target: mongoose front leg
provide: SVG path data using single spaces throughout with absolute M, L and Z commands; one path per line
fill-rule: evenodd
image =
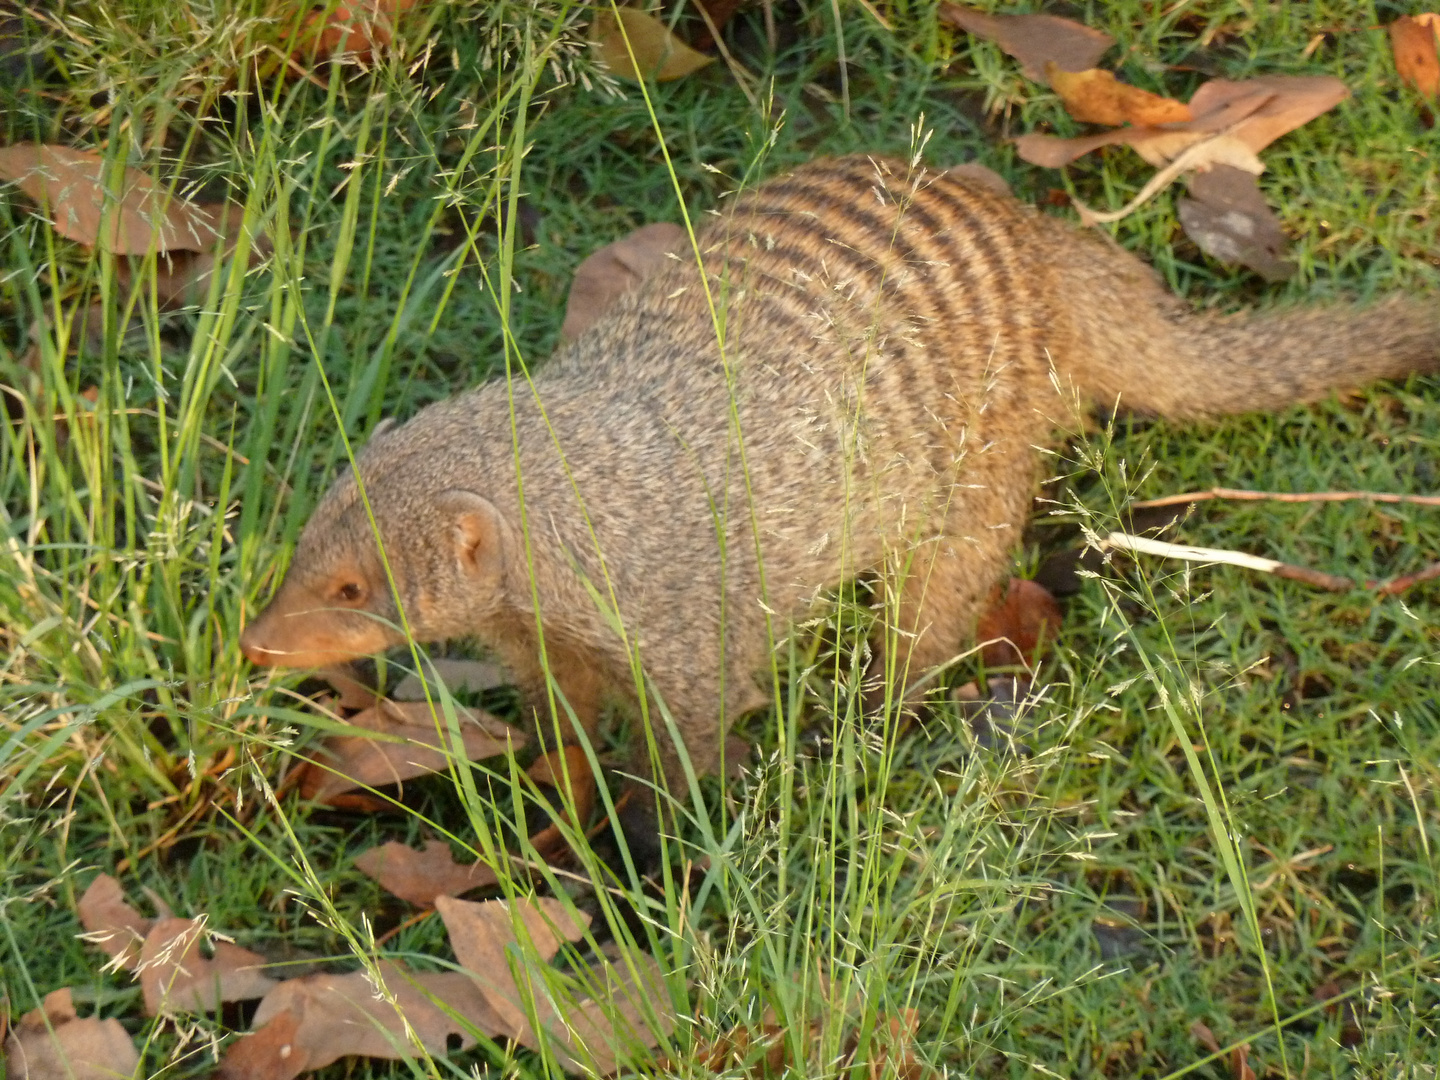
M 875 654 L 864 702 L 867 713 L 878 715 L 888 707 L 912 709 L 922 704 L 930 685 L 915 685 L 974 640 L 976 625 L 993 587 L 1003 577 L 1031 500 L 1029 477 L 1017 478 L 1015 462 L 997 457 L 965 471 L 939 534 L 895 554 L 882 580 L 885 609 L 876 631 Z

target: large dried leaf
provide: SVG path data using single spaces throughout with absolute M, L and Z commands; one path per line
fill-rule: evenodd
M 1246 171 L 1223 165 L 1192 176 L 1189 182 L 1190 198 L 1178 200 L 1177 212 L 1185 232 L 1206 253 L 1223 262 L 1248 266 L 1270 282 L 1284 280 L 1293 274 L 1295 267 L 1284 259 L 1287 242 L 1278 220 L 1260 192 L 1256 177 Z
M 1197 117 L 1209 116 L 1208 130 L 1225 130 L 1221 125 L 1227 110 L 1237 107 L 1244 109 L 1244 115 L 1229 133 L 1257 153 L 1278 138 L 1318 117 L 1349 97 L 1350 91 L 1340 79 L 1332 76 L 1263 76 L 1239 81 L 1216 79 L 1203 84 L 1192 98 L 1190 104 Z M 1256 91 L 1268 94 L 1257 108 L 1249 108 L 1249 102 Z
M 1023 73 L 1032 80 L 1045 82 L 1047 65 L 1053 63 L 1062 71 L 1077 72 L 1091 68 L 1115 41 L 1103 32 L 1071 20 L 1049 15 L 991 15 L 954 3 L 947 2 L 940 5 L 940 16 L 946 21 L 974 35 L 993 41 L 1005 52 L 1021 62 Z
M 385 702 L 352 716 L 349 721 L 356 731 L 354 735 L 331 735 L 318 748 L 316 761 L 307 766 L 299 784 L 302 796 L 324 802 L 360 786 L 379 787 L 448 769 L 451 752 L 447 740 L 440 737 L 427 702 Z M 526 734 L 481 711 L 456 707 L 466 760 L 477 760 L 496 756 L 526 745 Z
M 0 179 L 10 180 L 48 213 L 54 229 L 66 238 L 120 254 L 144 254 L 150 251 L 206 251 L 215 243 L 216 231 L 208 216 L 193 205 L 173 196 L 139 169 L 128 167 L 117 177 L 110 164 L 98 153 L 61 146 L 24 143 L 0 148 Z
M 177 1010 L 211 1012 L 222 1002 L 247 1000 L 264 996 L 278 984 L 259 970 L 267 963 L 264 957 L 222 940 L 213 941 L 213 957 L 201 956 L 201 940 L 204 935 L 204 920 L 172 918 L 159 919 L 146 938 L 141 953 L 138 969 L 147 1015 L 153 1016 Z
M 712 62 L 713 58 L 698 52 L 676 38 L 661 20 L 643 11 L 632 8 L 619 8 L 618 11 L 605 9 L 597 11 L 591 25 L 591 37 L 599 61 L 617 76 L 634 80 L 651 77 L 657 81 L 669 81 L 681 78 Z
M 572 283 L 561 333 L 563 340 L 573 340 L 601 318 L 619 298 L 666 262 L 671 254 L 685 251 L 690 244 L 685 229 L 671 223 L 653 223 L 641 227 L 625 237 L 597 250 L 579 264 Z
M 431 906 L 439 896 L 454 896 L 467 891 L 496 884 L 498 880 L 493 868 L 482 862 L 461 865 L 454 861 L 448 843 L 432 839 L 421 852 L 392 841 L 361 853 L 355 860 L 355 866 L 396 896 L 419 906 Z
M 579 941 L 590 918 L 580 912 L 578 924 L 560 901 L 547 898 L 515 902 L 499 900 L 476 903 L 440 896 L 435 901 L 459 964 L 474 976 L 502 1025 L 495 1031 L 535 1050 L 539 1042 L 527 1016 L 524 993 L 515 981 L 508 954 L 518 944 L 514 919 L 517 915 L 540 963 L 547 963 L 558 951 L 562 941 Z M 533 994 L 541 985 L 539 978 L 527 980 Z M 536 998 L 543 1022 L 549 1010 Z
M 1389 32 L 1397 71 L 1402 81 L 1425 97 L 1434 98 L 1440 97 L 1440 14 L 1425 13 L 1415 16 L 1402 16 L 1389 25 Z
M 122 888 L 116 879 L 103 872 L 93 880 L 77 904 L 77 912 L 87 940 L 113 958 L 117 967 L 131 971 L 139 961 L 141 947 L 153 924 L 152 920 L 146 918 L 125 902 Z
M 386 992 L 380 995 L 364 970 L 341 975 L 319 974 L 281 982 L 264 997 L 253 1018 L 255 1033 L 236 1043 L 230 1052 L 241 1056 L 233 1068 L 222 1063 L 222 1074 L 234 1080 L 287 1080 L 293 1055 L 303 1055 L 306 1070 L 316 1070 L 349 1055 L 397 1060 L 418 1055 L 406 1026 L 429 1054 L 442 1055 L 451 1049 L 466 1050 L 476 1043 L 474 1031 L 496 1032 L 500 1023 L 471 977 L 461 972 L 413 973 L 393 961 L 381 961 L 378 969 Z M 268 1029 L 276 1023 L 278 1035 Z
M 647 954 L 633 954 L 627 964 L 612 950 L 610 954 L 576 979 L 587 993 L 580 1000 L 555 1010 L 553 1017 L 545 1026 L 554 1039 L 559 1058 L 569 1071 L 606 1077 L 625 1067 L 634 1067 L 675 1031 L 675 1016 L 663 974 L 656 960 Z
M 78 1018 L 75 1012 L 70 989 L 65 988 L 46 995 L 40 1007 L 25 1014 L 9 1033 L 4 1042 L 6 1080 L 129 1080 L 139 1064 L 139 1055 L 131 1037 L 116 1019 Z
M 1052 61 L 1045 69 L 1050 82 L 1071 116 L 1080 121 L 1116 126 L 1127 124 L 1152 126 L 1161 124 L 1189 122 L 1193 117 L 1190 106 L 1119 81 L 1111 72 L 1100 69 L 1090 69 L 1079 72 L 1068 72 L 1061 69 Z
M 1350 93 L 1341 81 L 1331 76 L 1266 76 L 1243 81 L 1211 80 L 1200 87 L 1188 102 L 1193 117 L 1189 122 L 1150 126 L 1137 126 L 1073 138 L 1031 134 L 1015 139 L 1021 158 L 1034 164 L 1058 168 L 1104 145 L 1127 144 L 1157 167 L 1177 158 L 1190 147 L 1222 132 L 1255 152 L 1338 104 Z

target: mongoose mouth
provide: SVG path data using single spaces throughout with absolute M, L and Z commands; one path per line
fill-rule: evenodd
M 378 653 L 396 643 L 394 636 L 374 620 L 354 617 L 353 613 L 334 609 L 318 609 L 290 613 L 278 612 L 271 606 L 241 634 L 240 647 L 243 654 L 251 663 L 260 666 L 303 668 L 327 667 Z M 356 625 L 336 626 L 342 620 Z

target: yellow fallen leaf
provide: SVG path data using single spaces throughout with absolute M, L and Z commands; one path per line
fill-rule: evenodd
M 1109 71 L 1094 68 L 1079 72 L 1067 72 L 1053 62 L 1046 65 L 1047 77 L 1072 117 L 1078 120 L 1116 127 L 1126 124 L 1149 125 L 1187 122 L 1193 118 L 1190 107 L 1182 103 L 1121 82 Z
M 1397 70 L 1402 81 L 1425 97 L 1434 98 L 1440 97 L 1440 14 L 1424 13 L 1414 16 L 1403 16 L 1388 26 Z
M 647 13 L 633 8 L 621 8 L 616 11 L 599 11 L 591 24 L 591 37 L 599 59 L 612 72 L 619 77 L 636 80 L 649 77 L 661 82 L 679 79 L 712 62 L 712 58 L 698 52 L 676 38 L 662 21 Z

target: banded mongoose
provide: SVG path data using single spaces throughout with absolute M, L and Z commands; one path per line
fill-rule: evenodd
M 581 726 L 592 732 L 604 694 L 638 700 L 633 657 L 642 665 L 651 701 L 664 699 L 697 774 L 714 768 L 730 720 L 766 701 L 756 674 L 769 669 L 774 641 L 828 589 L 855 575 L 874 575 L 895 602 L 875 663 L 895 693 L 960 650 L 1019 539 L 1040 475 L 1038 450 L 1093 404 L 1179 419 L 1270 409 L 1323 397 L 1334 388 L 1440 367 L 1440 306 L 1415 299 L 1223 317 L 1191 313 L 1139 259 L 969 178 L 866 155 L 811 162 L 740 197 L 696 234 L 705 277 L 692 254 L 657 272 L 532 377 L 482 385 L 373 436 L 355 461 L 393 576 L 393 593 L 354 474 L 339 477 L 306 524 L 280 591 L 241 639 L 254 663 L 318 667 L 399 645 L 402 624 L 421 642 L 472 636 L 494 649 L 533 694 L 545 690 L 540 650 Z M 674 747 L 655 725 L 671 787 L 681 778 Z

